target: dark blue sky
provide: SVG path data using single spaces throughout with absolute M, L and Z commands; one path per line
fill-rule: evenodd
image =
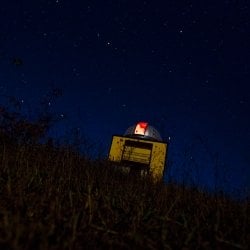
M 250 91 L 248 86 L 250 69 L 250 4 L 246 1 L 138 1 L 113 0 L 101 1 L 38 0 L 34 1 L 10 0 L 0 5 L 0 80 L 1 102 L 4 103 L 4 96 L 15 96 L 23 103 L 24 110 L 31 106 L 34 111 L 43 97 L 51 88 L 61 88 L 64 94 L 57 101 L 50 100 L 50 108 L 59 114 L 65 114 L 65 120 L 54 130 L 53 135 L 61 135 L 63 129 L 78 128 L 92 140 L 102 143 L 106 154 L 113 134 L 123 134 L 126 129 L 140 120 L 147 121 L 159 130 L 164 138 L 172 137 L 168 153 L 169 161 L 168 176 L 178 179 L 186 178 L 213 189 L 215 182 L 215 170 L 217 165 L 220 185 L 227 189 L 249 187 L 246 182 L 250 177 L 249 165 L 250 135 Z M 22 60 L 21 66 L 12 62 L 14 58 Z

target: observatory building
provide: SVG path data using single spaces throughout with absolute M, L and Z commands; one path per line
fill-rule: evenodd
M 128 128 L 123 136 L 113 135 L 109 153 L 109 160 L 113 162 L 119 163 L 123 167 L 124 167 L 131 173 L 143 175 L 150 174 L 156 180 L 162 180 L 165 166 L 167 149 L 167 143 L 163 141 L 158 131 L 154 127 L 150 125 L 146 122 L 140 122 Z

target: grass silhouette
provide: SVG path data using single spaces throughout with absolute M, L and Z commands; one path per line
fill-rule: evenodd
M 191 189 L 172 184 L 154 183 L 148 178 L 140 179 L 124 174 L 104 161 L 90 162 L 68 148 L 54 148 L 47 145 L 12 145 L 4 144 L 1 149 L 0 184 L 0 246 L 12 249 L 77 249 L 82 247 L 91 249 L 106 248 L 120 248 L 127 249 L 136 248 L 159 249 L 201 249 L 231 249 L 247 249 L 249 242 L 249 202 L 235 202 L 223 196 L 219 197 L 210 195 L 195 189 Z

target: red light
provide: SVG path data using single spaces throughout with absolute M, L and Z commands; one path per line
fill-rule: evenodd
M 148 123 L 146 122 L 139 122 L 138 125 L 142 128 L 146 129 L 148 125 Z
M 145 134 L 148 124 L 147 122 L 139 122 L 136 126 L 134 133 L 136 134 L 145 135 Z

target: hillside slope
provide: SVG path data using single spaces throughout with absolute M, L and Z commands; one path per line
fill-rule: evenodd
M 0 146 L 0 249 L 7 249 L 167 249 L 249 249 L 250 236 L 249 219 L 249 201 L 235 202 L 221 195 L 213 196 L 195 189 L 179 186 L 174 184 L 152 183 L 150 178 L 142 179 L 125 175 L 105 161 L 89 161 L 72 150 L 61 147 L 56 148 L 50 145 L 28 144 L 17 145 L 7 141 L 2 138 Z

